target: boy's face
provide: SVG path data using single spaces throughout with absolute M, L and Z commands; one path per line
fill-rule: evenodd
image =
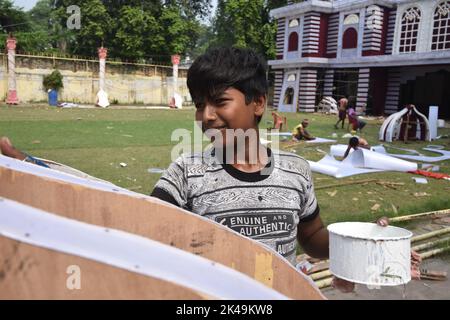
M 241 129 L 245 132 L 258 131 L 257 117 L 263 116 L 265 108 L 266 97 L 261 97 L 247 104 L 245 100 L 245 95 L 240 91 L 234 88 L 229 88 L 215 101 L 208 101 L 203 104 L 196 105 L 196 121 L 202 125 L 202 131 L 207 134 L 215 131 L 210 129 L 220 130 L 223 141 L 223 146 L 228 145 L 236 139 L 226 139 L 227 134 L 241 132 L 235 130 Z

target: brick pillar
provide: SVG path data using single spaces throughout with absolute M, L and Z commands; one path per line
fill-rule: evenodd
M 16 38 L 9 37 L 6 42 L 8 53 L 8 90 L 6 102 L 8 104 L 13 104 L 17 105 L 19 101 L 18 101 L 16 85 L 15 61 Z
M 333 93 L 334 75 L 334 70 L 332 69 L 327 69 L 325 72 L 324 79 L 323 97 L 332 97 Z
M 277 109 L 279 104 L 282 87 L 283 81 L 283 70 L 277 70 L 275 71 L 274 88 L 274 94 L 273 107 Z
M 359 71 L 358 87 L 357 91 L 356 108 L 356 112 L 359 113 L 365 113 L 367 105 L 369 88 L 369 84 L 370 68 L 360 68 Z
M 98 49 L 99 63 L 99 89 L 105 91 L 105 69 L 106 65 L 107 49 L 103 47 L 102 47 Z
M 316 91 L 317 79 L 317 70 L 311 69 L 301 69 L 300 74 L 299 88 L 298 111 L 307 112 L 314 112 L 315 110 Z
M 389 114 L 396 113 L 399 109 L 400 84 L 401 73 L 399 68 L 390 68 L 388 71 L 388 79 L 386 96 L 384 113 Z
M 104 108 L 109 106 L 110 104 L 108 99 L 108 95 L 105 89 L 105 71 L 106 65 L 107 49 L 102 46 L 102 47 L 98 49 L 99 63 L 99 91 L 97 94 L 97 105 Z
M 178 93 L 178 66 L 180 62 L 180 55 L 175 54 L 171 56 L 171 59 L 173 67 L 173 92 L 172 97 L 169 103 L 170 108 L 171 107 L 182 108 L 182 104 L 181 97 Z

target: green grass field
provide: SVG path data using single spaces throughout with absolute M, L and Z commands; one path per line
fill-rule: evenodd
M 122 187 L 146 194 L 150 193 L 161 174 L 148 173 L 149 168 L 166 168 L 170 163 L 171 149 L 179 142 L 171 140 L 172 131 L 179 128 L 194 130 L 194 110 L 152 110 L 106 109 L 60 109 L 45 107 L 0 106 L 0 135 L 8 135 L 17 147 L 33 155 L 63 163 L 95 176 L 112 182 Z M 386 172 L 360 175 L 342 179 L 337 179 L 314 173 L 315 187 L 365 179 L 377 179 L 404 184 L 394 189 L 373 183 L 364 185 L 358 184 L 317 190 L 317 195 L 321 209 L 322 216 L 326 223 L 357 220 L 368 221 L 385 214 L 391 216 L 450 208 L 450 181 L 429 179 L 427 185 L 417 184 L 412 180 L 413 175 L 406 173 Z M 337 117 L 318 114 L 299 114 L 286 114 L 290 129 L 305 117 L 310 119 L 310 132 L 316 136 L 329 138 L 334 131 L 341 137 L 346 130 L 335 130 L 333 126 Z M 323 155 L 317 148 L 327 152 L 330 145 L 307 145 L 301 143 L 293 147 L 286 147 L 287 151 L 294 152 L 305 157 L 309 160 L 320 160 Z M 378 130 L 382 121 L 369 121 L 362 135 L 373 145 L 378 144 Z M 395 146 L 419 150 L 429 144 L 425 142 L 408 143 L 394 142 Z M 434 163 L 441 166 L 440 172 L 450 173 L 450 161 Z M 270 127 L 270 111 L 267 111 L 261 123 L 261 128 Z M 446 138 L 434 142 L 450 150 L 450 139 Z M 450 129 L 439 129 L 438 134 L 450 134 Z M 376 203 L 381 207 L 377 211 L 370 210 Z M 339 143 L 347 143 L 348 139 L 338 138 Z M 414 193 L 427 193 L 421 196 L 414 196 Z M 127 163 L 127 167 L 120 167 L 121 162 Z

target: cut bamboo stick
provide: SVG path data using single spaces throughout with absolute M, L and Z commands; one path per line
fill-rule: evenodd
M 450 227 L 446 227 L 448 228 L 445 228 L 431 232 L 416 236 L 411 238 L 411 242 L 415 242 L 420 241 L 434 237 L 440 235 L 445 234 L 450 232 Z
M 317 280 L 325 278 L 330 276 L 333 274 L 329 271 L 331 270 L 326 270 L 324 271 L 323 271 L 311 274 L 310 276 L 312 280 Z
M 333 278 L 334 277 L 330 277 L 330 278 L 323 279 L 319 281 L 317 281 L 315 282 L 319 289 L 321 289 L 331 286 Z
M 450 214 L 450 209 L 446 209 L 444 210 L 434 211 L 416 214 L 404 216 L 394 217 L 395 218 L 390 218 L 390 222 L 410 221 L 411 220 L 429 217 L 431 216 L 435 216 L 446 215 Z
M 422 250 L 431 248 L 436 246 L 437 245 L 447 242 L 450 242 L 450 237 L 448 237 L 446 238 L 440 239 L 438 240 L 425 243 L 412 247 L 411 249 L 415 251 L 420 251 Z
M 349 181 L 338 184 L 332 184 L 328 185 L 320 186 L 315 187 L 315 190 L 325 189 L 328 188 L 339 187 L 349 185 L 360 184 L 373 182 L 377 182 L 380 180 L 376 179 L 365 179 L 367 180 L 363 180 Z
M 450 250 L 450 246 L 442 248 L 441 248 L 428 251 L 420 254 L 420 255 L 422 259 L 426 259 L 432 257 L 436 255 Z

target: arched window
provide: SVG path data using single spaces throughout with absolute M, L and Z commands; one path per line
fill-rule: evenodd
M 432 50 L 443 50 L 450 49 L 450 1 L 444 1 L 438 5 L 435 11 L 434 16 L 434 20 L 432 42 Z
M 291 105 L 293 104 L 294 90 L 292 87 L 288 87 L 285 92 L 284 98 L 283 100 L 283 104 L 287 105 Z
M 343 35 L 343 43 L 342 48 L 345 49 L 352 49 L 357 48 L 358 40 L 358 34 L 355 28 L 351 27 L 346 29 Z
M 358 24 L 359 22 L 359 16 L 356 14 L 351 14 L 347 16 L 346 16 L 343 23 L 345 25 Z
M 406 10 L 402 16 L 401 25 L 400 41 L 399 52 L 401 53 L 416 52 L 418 34 L 419 26 L 421 18 L 421 11 L 417 7 L 413 7 Z
M 297 32 L 293 32 L 291 33 L 290 33 L 288 41 L 288 51 L 290 52 L 294 51 L 298 51 L 298 36 Z

